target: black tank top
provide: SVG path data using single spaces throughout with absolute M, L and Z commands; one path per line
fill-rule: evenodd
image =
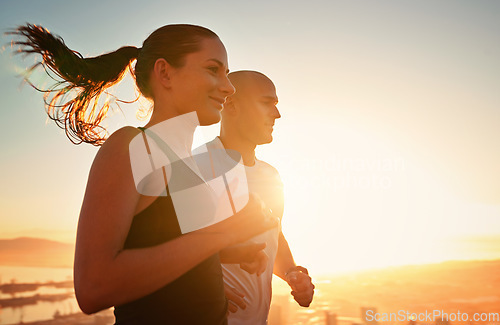
M 216 325 L 227 324 L 226 314 L 227 308 L 227 301 L 225 297 L 221 267 L 218 253 L 203 261 L 180 277 L 156 291 L 146 296 L 126 304 L 115 307 L 114 313 L 116 320 L 116 325 L 135 324 L 142 325 L 157 324 Z M 124 249 L 144 248 L 158 245 L 178 237 L 182 235 L 175 211 L 171 195 L 157 197 L 154 202 L 134 217 L 124 245 Z M 166 189 L 169 195 L 167 183 Z

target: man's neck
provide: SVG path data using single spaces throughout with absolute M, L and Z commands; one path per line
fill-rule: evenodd
M 222 133 L 219 137 L 225 149 L 230 149 L 238 151 L 242 156 L 244 166 L 253 166 L 255 163 L 255 151 L 256 145 L 251 143 L 247 141 L 242 141 L 238 139 L 233 138 Z

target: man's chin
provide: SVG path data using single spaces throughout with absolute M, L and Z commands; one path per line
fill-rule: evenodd
M 264 137 L 261 139 L 260 140 L 258 144 L 257 142 L 257 145 L 268 144 L 272 142 L 273 141 L 273 137 L 270 135 L 271 136 Z

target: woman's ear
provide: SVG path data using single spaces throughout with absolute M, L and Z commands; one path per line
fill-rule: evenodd
M 172 67 L 165 59 L 161 58 L 160 58 L 156 60 L 156 61 L 153 68 L 153 73 L 155 77 L 155 79 L 159 81 L 164 87 L 169 88 L 171 87 L 171 81 Z

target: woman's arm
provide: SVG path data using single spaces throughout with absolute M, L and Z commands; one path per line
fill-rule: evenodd
M 99 151 L 92 166 L 80 215 L 78 226 L 74 271 L 75 294 L 81 309 L 88 314 L 116 305 L 124 304 L 153 292 L 182 275 L 200 262 L 227 246 L 247 239 L 272 227 L 276 221 L 266 221 L 258 203 L 252 198 L 247 206 L 236 215 L 214 225 L 182 236 L 157 246 L 139 249 L 122 250 L 126 238 L 131 224 L 139 197 L 132 175 L 128 150 L 129 143 L 140 131 L 130 126 L 117 131 L 107 140 Z

